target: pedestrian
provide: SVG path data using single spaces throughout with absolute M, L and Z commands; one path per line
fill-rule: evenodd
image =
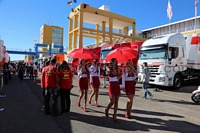
M 114 108 L 113 121 L 116 122 L 118 121 L 116 115 L 117 117 L 118 102 L 120 94 L 121 94 L 120 91 L 119 79 L 121 78 L 121 75 L 118 69 L 117 64 L 117 60 L 114 58 L 112 58 L 110 63 L 109 66 L 108 77 L 109 75 L 108 91 L 109 96 L 110 98 L 110 102 L 107 106 L 105 110 L 105 113 L 106 117 L 109 117 L 109 110 L 114 104 Z
M 8 83 L 8 72 L 9 70 L 8 63 L 4 63 L 3 68 L 3 76 L 4 84 L 7 85 Z
M 144 96 L 141 98 L 147 99 L 147 96 L 148 94 L 151 100 L 153 98 L 153 94 L 147 89 L 148 83 L 149 85 L 149 80 L 151 76 L 150 70 L 149 70 L 147 62 L 144 62 L 142 66 L 143 70 L 143 74 L 142 72 L 143 75 L 141 79 L 142 84 L 142 88 L 144 92 Z
M 59 86 L 58 71 L 55 65 L 56 64 L 56 60 L 54 59 L 52 59 L 50 65 L 46 67 L 42 74 L 42 78 L 45 78 L 45 114 L 47 114 L 47 115 L 51 113 L 50 110 L 50 106 L 49 104 L 50 100 L 51 95 L 53 99 L 52 100 L 52 112 L 54 116 L 58 116 L 59 115 L 57 107 L 57 102 Z
M 88 103 L 91 104 L 91 101 L 94 95 L 95 95 L 95 99 L 94 104 L 97 108 L 98 106 L 98 97 L 99 93 L 100 81 L 100 68 L 98 59 L 94 59 L 93 64 L 89 67 L 90 79 L 90 84 L 92 85 L 93 89 L 91 95 L 90 95 Z
M 77 70 L 79 81 L 79 89 L 80 93 L 77 105 L 80 107 L 82 105 L 80 105 L 82 97 L 85 95 L 85 99 L 83 107 L 84 112 L 88 111 L 86 109 L 87 102 L 88 86 L 88 75 L 89 71 L 87 69 L 86 63 L 84 59 L 82 59 L 79 64 Z
M 9 80 L 13 79 L 11 77 L 11 73 L 13 69 L 13 67 L 9 61 L 8 66 L 9 70 L 8 68 L 8 74 Z
M 125 118 L 129 118 L 130 120 L 131 116 L 131 112 L 133 101 L 133 100 L 135 93 L 135 87 L 136 83 L 135 80 L 137 76 L 136 77 L 137 73 L 136 72 L 132 70 L 132 68 L 131 63 L 130 65 L 128 61 L 126 67 L 126 69 L 124 66 L 122 77 L 122 89 L 126 94 L 128 98 L 128 102 L 127 100 L 125 115 L 124 113 Z
M 41 71 L 42 73 L 42 69 L 44 68 L 44 62 L 41 62 L 39 66 L 40 73 Z
M 102 66 L 103 76 L 104 82 L 103 80 L 104 84 L 103 82 L 103 87 L 106 88 L 107 84 L 106 86 L 106 82 L 108 74 L 107 70 L 108 70 L 107 64 L 105 64 Z
M 45 110 L 45 76 L 44 75 L 41 75 L 41 89 L 42 89 L 42 95 L 43 95 L 43 98 L 42 98 L 42 108 L 41 109 L 43 111 Z M 45 68 L 48 66 L 49 66 L 50 63 L 50 61 L 48 61 L 45 63 Z M 43 69 L 42 71 L 42 73 L 45 73 L 44 71 L 46 70 Z M 33 78 L 31 77 L 31 73 L 30 73 L 30 79 Z M 33 72 L 33 66 L 31 67 L 32 68 L 32 72 Z M 31 69 L 30 69 L 31 70 Z M 30 71 L 31 72 L 31 71 Z
M 25 70 L 25 64 L 24 66 L 23 62 L 19 62 L 18 67 L 18 76 L 22 82 L 24 76 Z
M 33 82 L 36 83 L 36 80 L 38 72 L 38 62 L 35 62 L 33 68 L 34 79 Z
M 62 114 L 68 113 L 70 111 L 71 101 L 70 96 L 70 92 L 73 87 L 73 74 L 67 62 L 65 61 L 63 61 L 61 65 L 60 65 L 58 70 L 59 72 L 59 78 L 60 92 L 61 104 Z
M 33 71 L 34 73 L 33 68 L 33 63 L 30 63 L 29 67 L 28 65 L 29 71 L 29 76 L 30 80 L 34 80 L 34 78 Z

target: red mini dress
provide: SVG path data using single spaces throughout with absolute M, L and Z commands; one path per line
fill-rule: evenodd
M 125 87 L 126 95 L 134 95 L 135 93 L 135 85 L 136 85 L 135 81 L 125 81 Z M 132 72 L 128 74 L 128 77 L 134 77 L 134 73 Z
M 117 77 L 117 74 L 110 73 L 108 76 L 109 76 L 108 91 L 108 93 L 110 97 L 115 96 L 120 96 L 121 95 L 119 81 L 118 80 L 116 81 L 111 81 L 111 78 L 113 78 Z
M 88 74 L 86 73 L 81 73 L 87 75 L 86 77 L 79 77 L 79 90 L 88 90 Z

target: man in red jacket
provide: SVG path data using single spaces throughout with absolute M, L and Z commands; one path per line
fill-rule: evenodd
M 43 106 L 42 104 L 42 109 L 40 110 L 44 111 L 45 109 L 45 75 L 43 76 L 41 76 L 41 86 L 43 98 L 42 100 L 43 104 L 42 102 Z M 46 61 L 44 69 L 42 71 L 43 74 L 44 70 L 48 65 L 49 67 L 50 61 Z
M 60 91 L 61 105 L 62 113 L 64 114 L 70 111 L 71 102 L 70 97 L 70 91 L 73 86 L 72 85 L 72 80 L 73 74 L 70 68 L 69 67 L 68 63 L 65 61 L 64 60 L 59 68 L 59 75 Z M 67 106 L 67 107 L 64 106 L 68 105 Z
M 42 73 L 42 77 L 44 77 L 45 81 L 45 114 L 50 114 L 50 108 L 49 104 L 50 100 L 50 97 L 53 96 L 52 103 L 52 109 L 53 115 L 57 116 L 58 115 L 59 115 L 57 107 L 57 103 L 58 91 L 60 87 L 59 88 L 58 72 L 58 71 L 55 65 L 56 63 L 56 59 L 52 59 L 50 65 L 46 67 Z

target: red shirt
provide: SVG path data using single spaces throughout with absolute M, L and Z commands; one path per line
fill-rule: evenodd
M 42 71 L 41 80 L 41 88 L 45 88 L 45 70 L 46 66 Z
M 61 70 L 59 74 L 59 84 L 61 89 L 71 89 L 72 85 L 71 81 L 73 76 L 73 74 L 71 70 L 69 70 L 63 69 L 65 70 Z
M 49 87 L 56 88 L 57 87 L 56 84 L 56 78 L 58 75 L 58 71 L 56 67 L 52 65 L 50 65 L 46 67 L 45 68 L 42 74 L 43 75 L 45 75 L 45 88 Z

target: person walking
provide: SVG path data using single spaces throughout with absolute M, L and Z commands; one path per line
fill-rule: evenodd
M 8 68 L 8 74 L 9 80 L 13 79 L 11 77 L 11 73 L 13 69 L 13 67 L 9 61 L 8 66 L 9 70 Z
M 88 75 L 89 71 L 87 69 L 86 63 L 84 59 L 83 58 L 80 62 L 80 64 L 78 66 L 77 70 L 79 81 L 79 89 L 80 93 L 77 105 L 80 107 L 81 100 L 85 93 L 85 99 L 83 107 L 84 112 L 88 111 L 86 109 L 87 102 L 88 86 Z
M 113 121 L 116 122 L 118 121 L 116 115 L 117 117 L 118 102 L 120 94 L 121 96 L 120 90 L 119 79 L 121 78 L 121 74 L 120 74 L 118 69 L 117 66 L 117 60 L 114 58 L 112 58 L 109 66 L 108 77 L 109 75 L 108 91 L 109 96 L 110 98 L 110 102 L 107 106 L 105 110 L 105 113 L 106 117 L 109 117 L 109 110 L 114 104 L 114 108 Z
M 103 79 L 104 79 L 103 83 L 103 87 L 106 88 L 107 84 L 106 86 L 106 82 L 108 74 L 107 70 L 108 70 L 107 64 L 105 64 L 102 66 L 103 74 Z
M 30 80 L 34 80 L 33 69 L 33 63 L 30 63 L 29 67 L 28 65 L 29 71 L 29 76 Z M 49 63 L 50 63 L 50 62 L 49 61 Z
M 45 76 L 43 76 L 41 75 L 41 89 L 42 89 L 42 95 L 43 95 L 43 99 L 42 99 L 42 108 L 41 109 L 43 111 L 45 110 Z M 42 71 L 43 74 L 45 70 L 44 70 L 48 66 L 50 65 L 50 61 L 48 61 L 45 63 L 45 66 L 44 69 Z M 30 66 L 32 68 L 32 72 L 33 72 L 33 67 Z M 31 79 L 31 76 L 30 76 L 30 79 Z M 30 74 L 30 75 L 32 75 Z M 31 71 L 30 71 L 31 72 Z
M 24 76 L 25 70 L 25 64 L 24 66 L 23 62 L 19 62 L 18 67 L 18 76 L 22 82 Z
M 54 116 L 55 116 L 59 115 L 57 107 L 57 105 L 58 91 L 60 87 L 59 86 L 58 71 L 55 65 L 56 64 L 56 60 L 54 59 L 52 59 L 50 65 L 46 67 L 42 73 L 42 78 L 46 79 L 45 80 L 45 114 L 47 114 L 47 115 L 51 113 L 50 110 L 50 106 L 49 104 L 50 100 L 51 95 L 53 99 L 52 100 L 52 111 Z
M 131 119 L 131 112 L 133 101 L 133 100 L 135 93 L 135 87 L 136 83 L 135 80 L 137 76 L 136 77 L 137 73 L 133 70 L 132 71 L 132 67 L 130 63 L 128 61 L 126 66 L 127 67 L 123 69 L 122 80 L 122 89 L 126 94 L 128 98 L 128 100 L 126 106 L 126 111 L 124 115 L 126 119 L 127 118 Z
M 73 87 L 73 74 L 70 68 L 69 67 L 68 63 L 65 61 L 63 61 L 61 65 L 60 65 L 58 70 L 59 74 L 59 78 L 60 92 L 61 104 L 62 114 L 68 113 L 70 111 L 71 101 L 70 96 L 70 92 Z
M 153 94 L 147 89 L 148 83 L 149 85 L 149 80 L 151 76 L 150 70 L 149 70 L 147 62 L 144 62 L 142 66 L 143 68 L 143 78 L 141 79 L 142 81 L 142 88 L 144 92 L 144 96 L 141 98 L 147 99 L 147 96 L 148 94 L 151 100 L 153 98 Z
M 8 83 L 8 72 L 9 70 L 8 63 L 4 63 L 3 68 L 3 76 L 4 84 L 7 85 Z
M 33 82 L 36 83 L 36 80 L 38 72 L 38 62 L 35 62 L 33 68 L 34 79 Z
M 99 93 L 100 81 L 100 68 L 98 59 L 94 59 L 93 64 L 89 67 L 90 77 L 90 84 L 92 85 L 93 89 L 91 95 L 90 95 L 88 103 L 91 104 L 91 101 L 94 95 L 95 95 L 95 99 L 94 104 L 97 108 L 98 106 L 98 97 Z

